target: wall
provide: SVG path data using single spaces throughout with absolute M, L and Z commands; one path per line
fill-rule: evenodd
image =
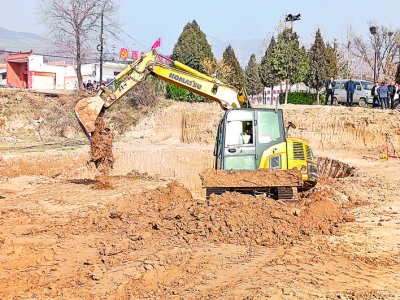
M 24 88 L 25 84 L 23 80 L 23 74 L 26 70 L 27 67 L 26 63 L 19 63 L 9 62 L 7 65 L 7 84 L 12 85 L 18 88 Z
M 103 64 L 103 80 L 105 81 L 114 79 L 116 75 L 125 69 L 128 65 L 129 64 L 111 63 L 107 63 Z M 98 81 L 99 79 L 100 72 L 100 68 L 99 64 L 96 64 L 96 77 Z
M 29 88 L 36 89 L 65 89 L 64 79 L 66 66 L 62 66 L 46 64 L 43 60 L 43 56 L 39 55 L 29 55 Z M 55 82 L 52 86 L 51 84 L 55 78 Z
M 82 77 L 84 82 L 87 82 L 88 80 L 95 81 L 99 82 L 100 78 L 100 66 L 98 62 L 94 64 L 88 64 L 82 65 L 81 70 Z M 129 65 L 124 64 L 105 62 L 103 65 L 103 72 L 102 77 L 103 81 L 111 80 L 115 78 L 116 74 L 117 74 L 123 70 Z M 65 88 L 70 90 L 71 89 L 77 89 L 77 78 L 74 66 L 69 66 L 66 68 L 65 79 Z

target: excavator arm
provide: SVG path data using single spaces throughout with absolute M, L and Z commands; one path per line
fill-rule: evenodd
M 110 107 L 136 86 L 150 75 L 205 97 L 218 103 L 222 109 L 239 108 L 250 107 L 246 94 L 244 90 L 239 91 L 235 88 L 214 78 L 197 71 L 177 61 L 171 61 L 173 65 L 168 65 L 157 62 L 158 53 L 154 48 L 151 52 L 145 53 L 138 60 L 134 62 L 114 78 L 116 79 L 107 86 L 101 86 L 99 91 L 96 96 L 83 99 L 79 101 L 75 107 L 75 113 L 81 126 L 89 138 L 95 129 L 95 121 L 102 110 Z

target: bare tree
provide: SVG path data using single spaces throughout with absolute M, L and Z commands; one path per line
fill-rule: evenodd
M 83 87 L 81 68 L 83 60 L 94 52 L 100 40 L 101 24 L 102 17 L 104 21 L 103 31 L 116 39 L 119 25 L 115 18 L 117 12 L 119 8 L 114 0 L 43 0 L 39 8 L 42 21 L 48 28 L 48 36 L 60 46 L 68 53 L 73 56 L 76 62 L 76 71 L 79 87 Z
M 400 30 L 377 25 L 375 22 L 371 21 L 367 23 L 366 29 L 369 29 L 367 41 L 362 36 L 354 32 L 352 28 L 349 28 L 348 41 L 349 48 L 352 55 L 368 65 L 374 73 L 375 66 L 376 68 L 376 73 L 378 79 L 383 72 L 384 77 L 391 67 L 389 65 L 394 63 L 393 59 L 398 52 L 400 45 L 399 41 L 400 39 Z

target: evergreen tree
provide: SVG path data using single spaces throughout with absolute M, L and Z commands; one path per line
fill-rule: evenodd
M 326 45 L 327 54 L 328 62 L 328 66 L 329 76 L 331 76 L 335 78 L 337 78 L 339 73 L 339 58 L 340 56 L 338 52 L 338 45 L 335 38 L 333 44 L 333 48 L 328 42 Z
M 202 61 L 207 58 L 212 59 L 214 58 L 211 47 L 207 41 L 205 33 L 202 32 L 199 26 L 195 20 L 186 24 L 174 47 L 172 55 L 172 59 L 180 62 L 198 71 L 203 72 L 201 65 Z
M 260 79 L 259 74 L 258 67 L 259 69 L 258 63 L 257 65 L 255 54 L 252 54 L 248 63 L 246 67 L 245 68 L 245 86 L 246 90 L 252 97 L 262 92 L 264 86 L 263 85 Z
M 396 72 L 394 80 L 397 82 L 395 83 L 400 83 L 400 63 L 398 63 L 397 66 Z
M 276 72 L 273 72 L 274 65 L 273 60 L 274 62 L 274 53 L 276 45 L 275 39 L 273 36 L 267 49 L 266 50 L 265 54 L 262 58 L 261 63 L 259 69 L 259 73 L 260 79 L 264 86 L 267 87 L 271 87 L 271 93 L 272 91 L 274 86 L 278 84 L 279 84 L 280 81 L 276 74 Z
M 310 67 L 308 72 L 305 77 L 305 83 L 310 87 L 316 90 L 317 94 L 317 103 L 320 105 L 319 92 L 325 85 L 326 80 L 330 77 L 329 71 L 330 67 L 328 52 L 322 37 L 319 28 L 316 33 L 314 43 L 310 49 L 308 53 L 309 58 L 310 62 Z
M 238 89 L 240 89 L 244 88 L 245 84 L 245 77 L 244 72 L 239 63 L 231 46 L 230 44 L 224 51 L 222 60 L 226 65 L 230 67 L 231 71 L 231 73 L 224 79 L 228 82 L 227 83 L 233 86 Z
M 300 46 L 298 39 L 298 35 L 289 28 L 286 28 L 279 34 L 277 43 L 272 52 L 272 66 L 271 71 L 275 78 L 277 78 L 280 82 L 285 81 L 286 85 L 285 104 L 287 104 L 288 93 L 290 84 L 302 82 L 304 80 L 309 68 L 309 63 L 307 54 L 305 48 Z

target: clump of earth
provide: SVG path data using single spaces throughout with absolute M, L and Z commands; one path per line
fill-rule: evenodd
M 110 172 L 113 168 L 114 160 L 112 149 L 114 134 L 110 129 L 106 127 L 102 115 L 99 115 L 95 123 L 95 129 L 91 137 L 90 146 L 90 162 L 94 163 L 100 175 L 96 177 L 99 183 L 93 187 L 96 189 L 109 189 L 113 187 L 108 181 L 107 177 L 109 176 Z

